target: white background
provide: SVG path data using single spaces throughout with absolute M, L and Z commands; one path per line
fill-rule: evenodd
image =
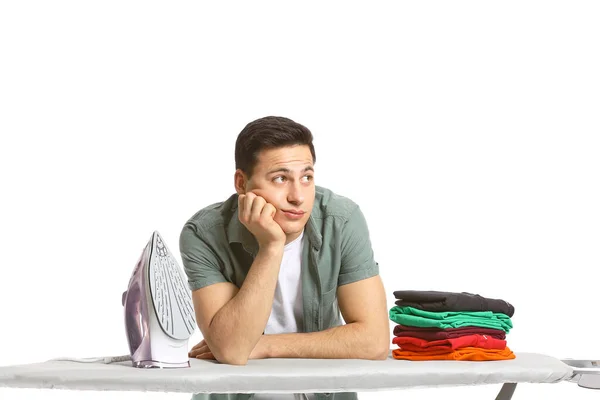
M 412 2 L 320 2 L 295 4 L 279 2 L 221 2 L 216 6 L 198 2 L 53 1 L 43 2 L 19 1 L 0 4 L 0 55 L 1 285 L 0 366 L 36 362 L 59 356 L 85 357 L 128 354 L 120 299 L 136 262 L 153 230 L 158 230 L 179 262 L 178 237 L 184 222 L 199 209 L 233 194 L 234 145 L 238 132 L 250 121 L 266 115 L 287 115 L 313 131 L 317 157 L 316 182 L 358 202 L 366 217 L 391 308 L 395 289 L 469 291 L 510 301 L 516 308 L 508 344 L 514 352 L 540 352 L 560 358 L 600 358 L 597 280 L 592 277 L 600 263 L 600 51 L 600 6 L 596 1 Z M 189 399 L 189 395 L 151 393 L 0 389 L 1 399 Z M 499 386 L 361 393 L 360 399 L 493 398 Z M 513 399 L 599 398 L 600 393 L 565 382 L 554 385 L 519 385 Z M 198 330 L 189 347 L 200 340 Z

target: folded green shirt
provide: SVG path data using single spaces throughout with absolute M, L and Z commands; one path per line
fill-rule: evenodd
M 438 312 L 427 311 L 411 307 L 403 307 L 395 306 L 389 310 L 389 316 L 392 321 L 402 325 L 421 327 L 431 327 L 443 329 L 452 328 L 457 328 L 467 326 L 476 326 L 504 330 L 507 334 L 513 326 L 510 317 L 506 314 L 487 311 L 472 311 L 458 312 L 454 311 Z

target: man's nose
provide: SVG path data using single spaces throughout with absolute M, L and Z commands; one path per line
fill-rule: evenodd
M 289 188 L 287 199 L 290 203 L 298 205 L 303 203 L 304 199 L 304 195 L 302 191 L 302 186 L 301 188 L 300 182 L 294 182 Z

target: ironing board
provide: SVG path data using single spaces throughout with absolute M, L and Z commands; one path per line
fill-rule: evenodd
M 393 359 L 391 351 L 387 359 L 378 361 L 354 359 L 274 359 L 251 360 L 244 366 L 222 364 L 213 360 L 190 359 L 191 368 L 165 369 L 142 369 L 132 367 L 130 361 L 107 363 L 102 362 L 86 363 L 70 361 L 56 361 L 0 367 L 0 387 L 23 388 L 49 388 L 75 390 L 100 390 L 202 393 L 304 393 L 361 392 L 395 389 L 496 384 L 504 384 L 496 400 L 510 400 L 518 383 L 556 383 L 566 381 L 580 383 L 585 379 L 588 387 L 600 387 L 600 362 L 585 360 L 560 360 L 547 355 L 532 353 L 516 353 L 516 358 L 512 360 L 479 362 L 473 361 L 410 361 Z

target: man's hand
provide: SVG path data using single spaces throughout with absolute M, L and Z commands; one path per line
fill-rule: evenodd
M 210 350 L 204 339 L 199 343 L 197 344 L 189 351 L 188 355 L 190 358 L 205 359 L 209 359 L 216 360 L 216 359 Z
M 285 245 L 286 236 L 281 227 L 274 219 L 276 208 L 262 197 L 249 191 L 248 193 L 239 195 L 238 200 L 238 214 L 240 222 L 253 234 L 261 248 L 273 245 Z

